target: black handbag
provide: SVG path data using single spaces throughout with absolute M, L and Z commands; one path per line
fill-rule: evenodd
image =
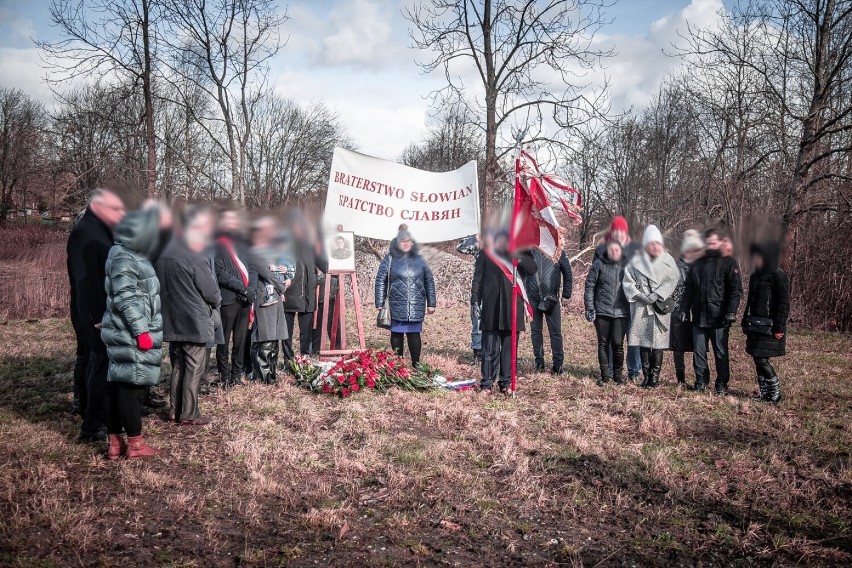
M 550 294 L 544 296 L 539 302 L 536 307 L 538 311 L 548 314 L 552 313 L 555 308 L 559 305 L 559 299 L 554 295 Z M 539 270 L 536 273 L 536 279 L 538 286 L 539 294 L 542 293 L 541 281 L 539 275 Z
M 386 295 L 384 302 L 377 315 L 377 327 L 384 329 L 390 329 L 392 326 L 392 320 L 389 302 L 390 288 L 392 261 L 392 257 L 389 257 L 389 262 Z
M 660 299 L 654 302 L 653 306 L 655 311 L 659 314 L 664 315 L 669 314 L 673 312 L 675 308 L 675 302 L 673 296 L 665 299 Z
M 774 323 L 771 318 L 747 315 L 744 319 L 742 327 L 745 332 L 768 336 L 772 335 L 772 330 Z

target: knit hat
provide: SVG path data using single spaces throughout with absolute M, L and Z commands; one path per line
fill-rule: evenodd
M 612 219 L 610 229 L 610 233 L 619 230 L 628 233 L 628 223 L 625 217 L 619 215 Z
M 694 229 L 685 230 L 681 245 L 681 253 L 685 253 L 691 251 L 701 250 L 705 248 L 705 244 L 698 231 Z
M 407 224 L 403 224 L 399 226 L 399 231 L 397 237 L 397 241 L 400 242 L 404 240 L 412 240 L 413 242 L 413 237 L 411 233 L 408 229 Z
M 659 229 L 655 225 L 651 224 L 646 227 L 643 237 L 643 247 L 655 242 L 662 244 L 664 243 L 663 237 Z

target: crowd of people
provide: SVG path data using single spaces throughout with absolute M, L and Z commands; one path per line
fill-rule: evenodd
M 327 276 L 328 264 L 316 227 L 299 210 L 289 213 L 285 228 L 271 214 L 255 219 L 245 236 L 242 212 L 230 207 L 187 206 L 175 220 L 170 209 L 153 201 L 128 214 L 118 194 L 104 189 L 94 191 L 85 211 L 70 233 L 67 249 L 72 321 L 77 340 L 72 411 L 82 417 L 80 441 L 108 443 L 108 459 L 141 458 L 161 453 L 142 437 L 142 416 L 165 407 L 164 418 L 184 427 L 203 426 L 211 422 L 200 409 L 199 397 L 218 388 L 230 389 L 250 381 L 274 385 L 281 365 L 299 355 L 314 356 L 320 352 L 321 325 L 332 312 L 339 284 L 335 275 Z M 728 333 L 737 316 L 742 294 L 740 273 L 729 236 L 717 228 L 684 233 L 678 261 L 667 251 L 661 230 L 651 224 L 645 229 L 641 245 L 631 242 L 626 219 L 617 216 L 594 256 L 585 287 L 585 317 L 596 326 L 599 385 L 640 380 L 642 388 L 658 387 L 665 350 L 672 350 L 677 382 L 686 384 L 685 352 L 693 352 L 694 390 L 705 391 L 710 380 L 706 354 L 712 344 L 716 370 L 715 393 L 727 394 L 730 375 Z M 563 251 L 554 259 L 537 250 L 511 254 L 509 232 L 501 229 L 460 243 L 459 251 L 476 255 L 471 290 L 471 335 L 474 358 L 481 366 L 480 392 L 510 394 L 514 330 L 523 331 L 527 322 L 525 300 L 516 296 L 510 274 L 514 260 L 525 287 L 536 371 L 546 370 L 543 327 L 548 327 L 554 376 L 565 372 L 561 311 L 571 297 L 573 284 L 571 264 Z M 375 306 L 387 312 L 391 348 L 402 357 L 406 347 L 413 367 L 421 362 L 423 321 L 438 307 L 435 279 L 409 228 L 403 224 L 378 267 L 375 282 Z M 779 266 L 780 247 L 770 241 L 751 247 L 753 267 L 742 325 L 747 335 L 746 350 L 754 357 L 761 399 L 771 402 L 780 400 L 780 382 L 769 358 L 784 355 L 789 299 L 788 281 Z M 159 383 L 165 343 L 171 365 L 168 401 L 151 388 Z M 331 287 L 329 305 L 323 305 L 325 286 Z

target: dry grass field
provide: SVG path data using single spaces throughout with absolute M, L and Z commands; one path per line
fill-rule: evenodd
M 592 327 L 573 314 L 566 322 L 568 374 L 559 378 L 532 373 L 526 334 L 518 398 L 487 397 L 473 393 L 361 393 L 343 401 L 299 391 L 286 379 L 274 387 L 249 386 L 201 401 L 215 424 L 201 429 L 178 428 L 151 416 L 144 421 L 147 437 L 167 452 L 160 460 L 106 462 L 97 448 L 74 443 L 78 422 L 68 414 L 74 336 L 66 320 L 0 322 L 0 565 L 25 567 L 82 566 L 831 566 L 852 565 L 852 356 L 852 340 L 848 336 L 791 331 L 790 355 L 779 363 L 786 399 L 776 407 L 752 401 L 753 371 L 735 332 L 733 396 L 723 398 L 677 389 L 667 356 L 662 387 L 650 393 L 634 387 L 593 386 L 595 362 Z M 426 323 L 425 361 L 461 378 L 477 372 L 468 365 L 467 308 L 445 308 Z M 370 344 L 380 345 L 385 338 L 370 328 Z

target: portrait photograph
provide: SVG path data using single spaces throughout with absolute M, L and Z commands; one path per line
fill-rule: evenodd
M 350 232 L 337 232 L 326 239 L 326 252 L 329 262 L 329 271 L 355 271 L 354 241 L 354 233 Z

